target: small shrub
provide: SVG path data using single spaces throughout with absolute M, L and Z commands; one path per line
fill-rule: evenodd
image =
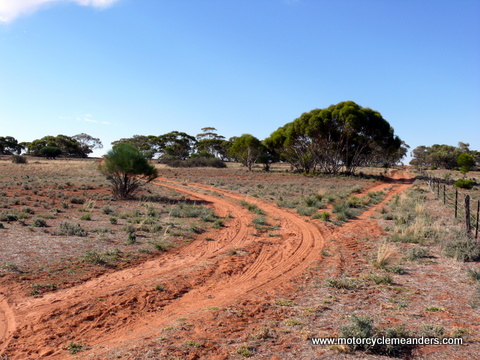
M 164 252 L 168 250 L 168 249 L 172 247 L 172 244 L 168 242 L 161 240 L 159 241 L 153 242 L 152 244 L 155 248 L 157 251 L 161 251 Z
M 378 284 L 391 285 L 393 282 L 393 280 L 390 275 L 386 274 L 384 275 L 371 275 L 370 278 L 375 284 L 380 285 Z
M 320 219 L 324 221 L 329 221 L 330 219 L 331 214 L 328 212 L 322 212 L 320 215 Z
M 106 267 L 112 267 L 118 259 L 120 255 L 120 251 L 117 249 L 113 250 L 115 251 L 100 253 L 94 250 L 87 251 L 84 257 L 85 262 L 96 265 L 100 265 Z
M 435 306 L 431 306 L 429 307 L 425 307 L 425 311 L 434 312 L 439 312 L 443 311 L 443 309 L 439 307 Z
M 40 218 L 34 218 L 32 224 L 32 226 L 37 227 L 47 227 L 47 224 L 45 220 Z
M 76 223 L 74 224 L 66 222 L 62 222 L 60 225 L 59 233 L 60 235 L 73 236 L 80 236 L 82 237 L 87 236 L 88 232 L 82 228 L 80 224 Z
M 453 258 L 459 261 L 465 262 L 476 261 L 480 260 L 480 247 L 478 242 L 474 239 L 467 237 L 463 237 L 465 238 L 455 239 L 448 242 L 444 247 L 444 251 L 445 255 Z
M 472 179 L 460 179 L 456 181 L 454 183 L 456 187 L 464 189 L 472 189 L 475 184 L 475 181 Z
M 416 260 L 424 258 L 429 257 L 428 250 L 429 249 L 423 248 L 419 248 L 415 247 L 410 249 L 408 254 L 407 257 L 408 260 Z
M 14 221 L 18 221 L 18 215 L 10 213 L 1 213 L 0 216 L 0 221 L 4 221 L 9 222 Z
M 15 164 L 25 164 L 29 162 L 25 156 L 17 155 L 13 155 L 11 158 L 11 162 Z
M 370 338 L 383 338 L 398 339 L 412 337 L 403 327 L 381 329 L 374 327 L 374 321 L 371 317 L 352 315 L 351 319 L 352 323 L 349 325 L 341 327 L 341 331 L 338 337 L 347 338 L 363 339 Z M 411 346 L 401 342 L 400 341 L 396 342 L 393 341 L 387 344 L 380 344 L 378 341 L 375 345 L 364 342 L 356 341 L 348 346 L 354 351 L 360 350 L 363 351 L 369 351 L 375 354 L 398 357 L 398 356 L 409 351 Z
M 90 221 L 91 219 L 91 213 L 89 212 L 82 214 L 80 218 L 82 220 L 86 221 Z
M 317 210 L 317 208 L 313 207 L 306 207 L 300 206 L 302 207 L 297 207 L 297 213 L 302 216 L 312 216 Z
M 215 221 L 212 226 L 215 230 L 216 229 L 226 226 L 224 224 L 224 221 L 220 219 L 219 219 L 215 220 Z
M 112 208 L 108 205 L 105 205 L 102 210 L 105 215 L 109 215 L 113 213 L 114 212 Z
M 386 270 L 386 271 L 400 275 L 406 274 L 405 273 L 405 269 L 399 266 L 394 265 L 392 266 L 387 266 L 383 268 Z
M 118 223 L 118 219 L 117 218 L 112 216 L 112 217 L 109 218 L 109 220 L 112 225 L 116 225 Z
M 236 352 L 240 355 L 244 357 L 251 357 L 254 355 L 252 351 L 253 349 L 254 348 L 248 345 L 243 345 L 239 348 L 238 348 Z
M 85 199 L 85 198 L 79 196 L 75 196 L 70 199 L 70 202 L 73 204 L 84 204 L 86 200 Z
M 358 282 L 356 279 L 352 278 L 345 277 L 343 278 L 335 278 L 327 279 L 326 281 L 326 285 L 327 287 L 331 287 L 339 289 L 344 289 L 349 290 L 356 289 L 358 286 Z
M 476 269 L 469 268 L 468 270 L 467 268 L 467 273 L 471 280 L 476 281 L 480 281 L 480 270 Z
M 71 342 L 67 345 L 66 351 L 67 350 L 71 353 L 69 354 L 74 354 L 91 349 L 83 343 L 79 343 Z
M 136 243 L 136 237 L 135 233 L 127 233 L 127 238 L 126 243 L 130 245 Z

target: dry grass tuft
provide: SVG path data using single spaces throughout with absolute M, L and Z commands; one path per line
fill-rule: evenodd
M 379 247 L 377 251 L 377 255 L 373 262 L 373 266 L 376 268 L 383 268 L 390 264 L 396 255 L 397 254 L 396 249 L 395 247 L 387 243 L 382 243 Z

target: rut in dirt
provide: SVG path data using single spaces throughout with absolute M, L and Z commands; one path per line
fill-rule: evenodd
M 273 205 L 250 197 L 247 202 L 257 204 L 271 219 L 277 219 L 280 237 L 252 236 L 252 214 L 238 203 L 246 196 L 209 186 L 198 184 L 183 184 L 167 179 L 159 179 L 153 183 L 182 192 L 196 199 L 209 202 L 218 216 L 229 217 L 224 228 L 210 231 L 192 243 L 182 248 L 172 250 L 152 260 L 135 267 L 104 275 L 76 287 L 47 294 L 42 298 L 31 298 L 8 296 L 1 302 L 0 315 L 0 354 L 8 354 L 9 359 L 34 359 L 45 357 L 63 360 L 68 354 L 65 349 L 69 342 L 83 342 L 93 348 L 90 352 L 99 353 L 101 348 L 115 348 L 142 339 L 155 338 L 161 328 L 167 326 L 175 319 L 186 316 L 193 317 L 208 308 L 226 306 L 237 300 L 252 297 L 261 298 L 276 292 L 290 280 L 301 274 L 313 263 L 319 260 L 324 241 L 321 228 L 297 215 Z M 390 188 L 384 201 L 363 213 L 355 222 L 356 226 L 367 219 L 375 209 L 394 195 L 403 191 L 410 185 L 401 181 L 399 173 L 395 181 L 378 185 L 378 189 Z M 339 227 L 339 232 L 348 231 L 352 224 Z M 156 287 L 159 283 L 165 284 L 161 292 Z M 240 256 L 229 255 L 235 250 Z
M 259 200 L 254 200 L 270 217 L 278 218 L 282 237 L 273 239 L 252 236 L 252 214 L 237 203 L 240 195 L 229 194 L 214 188 L 208 189 L 202 185 L 186 187 L 166 179 L 155 183 L 211 203 L 218 215 L 231 217 L 223 230 L 207 233 L 214 241 L 197 241 L 187 246 L 136 267 L 101 276 L 76 287 L 47 294 L 41 298 L 21 298 L 9 297 L 9 309 L 15 316 L 11 321 L 3 320 L 5 329 L 0 347 L 2 354 L 8 354 L 10 359 L 63 358 L 67 355 L 65 348 L 69 343 L 82 341 L 93 347 L 119 344 L 127 339 L 154 334 L 156 329 L 185 314 L 192 316 L 210 306 L 224 306 L 241 297 L 275 290 L 279 286 L 300 273 L 313 261 L 323 245 L 323 238 L 318 228 L 298 217 Z M 243 248 L 244 256 L 228 256 L 227 251 Z M 213 190 L 221 193 L 222 197 L 205 194 L 205 190 Z M 154 286 L 160 282 L 166 285 L 164 291 L 157 291 Z M 16 322 L 16 327 L 12 330 L 12 322 Z

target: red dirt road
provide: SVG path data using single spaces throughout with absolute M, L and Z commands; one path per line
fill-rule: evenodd
M 160 179 L 153 183 L 188 194 L 191 198 L 209 202 L 218 216 L 230 218 L 225 222 L 225 227 L 202 234 L 199 239 L 184 247 L 170 250 L 154 259 L 135 267 L 100 276 L 75 287 L 46 294 L 42 298 L 26 297 L 15 291 L 15 287 L 0 292 L 0 355 L 8 354 L 8 359 L 64 359 L 70 357 L 65 347 L 71 342 L 85 342 L 91 349 L 84 353 L 101 359 L 103 355 L 114 349 L 157 337 L 161 329 L 180 317 L 195 317 L 210 307 L 224 307 L 238 300 L 268 298 L 282 289 L 288 291 L 289 281 L 302 273 L 314 262 L 321 258 L 320 253 L 324 243 L 324 235 L 333 236 L 337 233 L 352 231 L 358 226 L 368 226 L 369 218 L 374 211 L 393 196 L 405 190 L 410 185 L 401 179 L 411 178 L 407 174 L 395 173 L 392 182 L 382 183 L 368 191 L 389 189 L 383 202 L 367 210 L 355 221 L 333 230 L 319 222 L 307 221 L 298 215 L 276 206 L 253 198 L 248 198 L 247 202 L 256 204 L 265 212 L 271 225 L 277 225 L 278 236 L 272 237 L 267 234 L 253 235 L 252 219 L 254 215 L 238 203 L 246 196 L 205 185 L 180 183 L 165 179 Z M 157 290 L 157 285 L 163 285 L 163 291 Z M 242 256 L 232 256 L 234 251 Z

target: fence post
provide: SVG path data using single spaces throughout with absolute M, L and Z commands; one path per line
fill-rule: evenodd
M 477 210 L 476 223 L 475 238 L 478 238 L 479 219 L 480 207 L 480 200 L 478 200 L 477 203 Z
M 470 214 L 470 197 L 471 196 L 467 195 L 465 197 L 465 219 L 466 229 L 467 235 L 469 235 L 471 231 Z
M 446 186 L 444 183 L 443 192 L 443 202 L 445 206 L 446 203 Z
M 437 198 L 440 199 L 440 194 L 439 196 L 440 192 L 440 179 L 437 179 Z
M 458 188 L 455 187 L 455 218 L 457 218 L 457 212 L 458 196 Z

